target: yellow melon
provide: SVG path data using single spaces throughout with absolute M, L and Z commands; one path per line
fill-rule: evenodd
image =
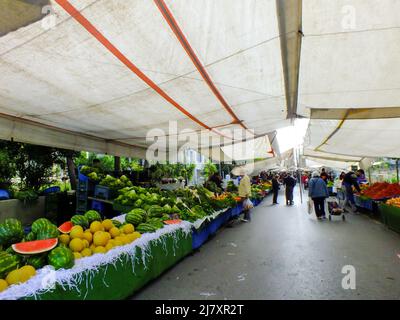
M 22 282 L 24 282 L 28 280 L 36 274 L 36 271 L 34 267 L 30 265 L 25 265 L 19 269 L 20 275 L 21 273 Z
M 104 246 L 98 246 L 94 249 L 94 253 L 106 253 L 107 250 L 106 249 Z
M 94 234 L 93 239 L 93 243 L 96 247 L 98 246 L 102 246 L 104 247 L 110 239 L 106 232 L 102 231 L 98 231 Z
M 79 252 L 83 250 L 84 248 L 84 241 L 79 238 L 75 238 L 74 240 L 73 238 L 69 244 L 69 248 L 74 252 Z
M 89 248 L 90 244 L 89 243 L 86 239 L 83 239 L 82 241 L 84 245 L 84 248 Z
M 75 226 L 71 229 L 70 236 L 71 239 L 79 238 L 82 239 L 83 237 L 84 231 L 83 233 L 83 228 L 81 226 L 77 225 L 78 226 Z
M 92 234 L 94 234 L 99 231 L 104 231 L 104 228 L 101 222 L 99 221 L 93 221 L 90 226 L 90 230 Z
M 112 221 L 109 219 L 107 219 L 103 221 L 102 224 L 102 225 L 106 231 L 108 231 L 114 227 L 114 225 Z
M 86 230 L 83 235 L 83 239 L 87 240 L 90 245 L 92 242 L 93 236 L 91 232 L 89 231 L 91 230 Z
M 15 269 L 17 270 L 14 270 L 9 273 L 8 274 L 6 278 L 8 285 L 12 285 L 24 282 L 24 276 L 20 271 L 20 269 Z
M 8 286 L 8 284 L 6 280 L 2 279 L 0 279 L 0 292 L 4 291 Z
M 91 256 L 92 254 L 92 250 L 89 248 L 85 248 L 85 250 L 84 248 L 80 254 L 83 256 L 81 257 L 84 257 Z
M 127 224 L 123 226 L 122 229 L 125 234 L 129 234 L 134 232 L 135 230 L 133 224 Z
M 110 229 L 109 232 L 112 238 L 114 238 L 120 235 L 120 230 L 116 227 L 114 227 Z
M 82 255 L 78 252 L 73 252 L 73 253 L 75 260 L 82 258 Z
M 69 235 L 67 234 L 63 234 L 59 236 L 59 242 L 66 245 L 67 247 L 69 244 L 70 240 L 71 240 Z
M 106 250 L 108 251 L 112 249 L 114 247 L 112 243 L 107 243 L 107 245 L 105 247 Z

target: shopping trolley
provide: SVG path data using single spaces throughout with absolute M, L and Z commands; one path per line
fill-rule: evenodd
M 329 197 L 326 202 L 327 207 L 328 215 L 329 220 L 332 220 L 332 216 L 334 216 L 341 217 L 343 221 L 346 221 L 344 212 L 345 213 L 343 201 L 340 197 Z

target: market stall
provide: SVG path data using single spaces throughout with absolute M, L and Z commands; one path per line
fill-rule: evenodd
M 203 187 L 178 189 L 173 191 L 133 186 L 123 178 L 114 178 L 107 176 L 102 181 L 103 186 L 108 181 L 108 190 L 103 188 L 103 196 L 114 193 L 112 201 L 118 204 L 125 213 L 107 220 L 98 212 L 92 209 L 82 214 L 76 214 L 68 221 L 58 227 L 46 218 L 39 218 L 28 228 L 23 228 L 22 223 L 15 219 L 8 219 L 0 224 L 0 244 L 2 248 L 0 262 L 0 299 L 39 299 L 43 300 L 66 299 L 122 299 L 128 297 L 204 243 L 228 221 L 241 213 L 241 205 L 233 193 L 227 192 L 217 195 Z M 270 184 L 252 185 L 252 202 L 257 206 L 269 190 Z
M 73 269 L 56 271 L 49 266 L 41 269 L 36 276 L 21 285 L 13 286 L 0 294 L 0 300 L 9 299 L 62 300 L 73 300 L 122 299 L 127 298 L 150 281 L 156 278 L 163 272 L 175 264 L 192 251 L 191 224 L 183 222 L 181 225 L 167 226 L 157 233 L 145 235 L 135 242 L 115 249 L 105 255 L 95 255 L 78 260 Z

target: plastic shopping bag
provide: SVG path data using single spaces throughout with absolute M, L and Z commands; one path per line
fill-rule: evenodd
M 249 210 L 254 207 L 254 206 L 250 199 L 245 199 L 243 203 L 243 209 L 245 210 Z
M 308 214 L 312 214 L 313 212 L 314 206 L 312 198 L 309 198 L 307 202 L 307 204 Z

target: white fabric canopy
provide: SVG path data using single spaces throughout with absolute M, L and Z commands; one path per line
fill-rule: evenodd
M 248 158 L 248 154 L 240 155 L 225 145 L 233 141 L 240 142 L 233 130 L 253 130 L 256 137 L 264 136 L 264 147 L 253 150 L 254 157 L 264 157 L 271 144 L 267 135 L 279 128 L 289 125 L 294 116 L 310 117 L 312 109 L 316 117 L 311 120 L 306 143 L 307 149 L 317 152 L 354 156 L 358 158 L 382 156 L 399 157 L 400 147 L 393 138 L 398 133 L 399 113 L 394 109 L 379 112 L 375 109 L 400 107 L 400 0 L 290 0 L 286 1 L 266 0 L 153 0 L 48 0 L 39 2 L 51 5 L 50 13 L 43 20 L 36 4 L 23 14 L 16 0 L 1 2 L 8 10 L 2 11 L 0 23 L 0 138 L 81 150 L 131 156 L 142 156 L 155 139 L 146 139 L 151 130 L 171 145 L 183 146 L 187 140 L 178 140 L 182 130 L 186 129 L 185 137 L 197 142 L 199 151 L 212 146 L 212 159 L 219 159 L 225 155 L 240 159 Z M 342 119 L 336 117 L 351 108 L 363 109 L 370 117 Z M 204 129 L 209 135 L 198 135 Z M 335 109 L 330 115 L 324 111 Z M 166 145 L 159 149 L 166 152 Z M 371 120 L 380 115 L 380 120 Z
M 309 115 L 309 108 L 349 108 L 396 107 L 400 106 L 400 65 L 399 61 L 400 43 L 400 1 L 396 0 L 303 0 L 303 34 L 301 58 L 298 114 L 305 116 Z
M 84 136 L 112 145 L 147 147 L 151 143 L 145 140 L 150 129 L 159 128 L 170 138 L 169 121 L 176 121 L 178 130 L 186 129 L 197 132 L 214 128 L 210 136 L 223 139 L 213 139 L 215 147 L 225 143 L 226 137 L 216 132 L 225 129 L 253 129 L 256 135 L 266 134 L 288 124 L 281 49 L 275 1 L 237 0 L 233 6 L 231 0 L 203 1 L 170 0 L 164 2 L 218 93 L 213 91 L 161 12 L 157 5 L 160 1 L 137 0 L 133 1 L 119 0 L 96 1 L 92 0 L 51 0 L 53 15 L 0 37 L 0 114 L 30 121 L 30 125 L 36 125 L 43 129 L 30 136 L 23 130 L 17 135 L 3 129 L 0 138 L 20 140 L 33 143 L 43 143 L 70 148 L 90 148 L 76 143 L 72 137 Z M 200 139 L 202 148 L 211 145 L 210 139 Z M 59 130 L 67 130 L 69 135 L 67 140 Z M 98 146 L 104 152 L 112 152 L 110 148 Z M 222 104 L 223 99 L 231 111 Z M 235 123 L 235 117 L 243 124 Z M 56 24 L 49 29 L 53 20 Z M 133 152 L 124 150 L 127 155 Z
M 316 151 L 312 149 L 308 149 L 304 148 L 302 154 L 304 157 L 317 158 L 321 159 L 338 161 L 347 162 L 359 162 L 363 159 L 362 157 L 358 157 L 346 155 L 330 153 L 318 151 Z
M 248 175 L 257 175 L 261 173 L 263 171 L 280 168 L 279 160 L 275 157 L 274 158 L 258 161 L 252 162 L 242 166 L 235 167 L 231 172 L 232 174 L 236 175 L 240 175 L 243 169 Z
M 393 119 L 354 120 L 343 121 L 339 120 L 311 120 L 305 142 L 307 148 L 311 148 L 318 151 L 362 157 L 392 157 L 396 158 L 400 157 L 400 149 L 396 140 L 400 133 L 399 119 Z
M 207 158 L 209 158 L 216 162 L 227 162 L 248 160 L 270 158 L 274 157 L 269 139 L 266 135 L 255 139 L 251 139 L 241 142 L 226 145 L 207 148 L 202 148 L 198 150 L 199 152 Z
M 343 170 L 349 170 L 353 164 L 358 166 L 358 162 L 347 162 L 339 161 L 329 160 L 318 158 L 306 157 L 305 160 L 306 167 L 311 168 L 330 167 L 328 168 Z

